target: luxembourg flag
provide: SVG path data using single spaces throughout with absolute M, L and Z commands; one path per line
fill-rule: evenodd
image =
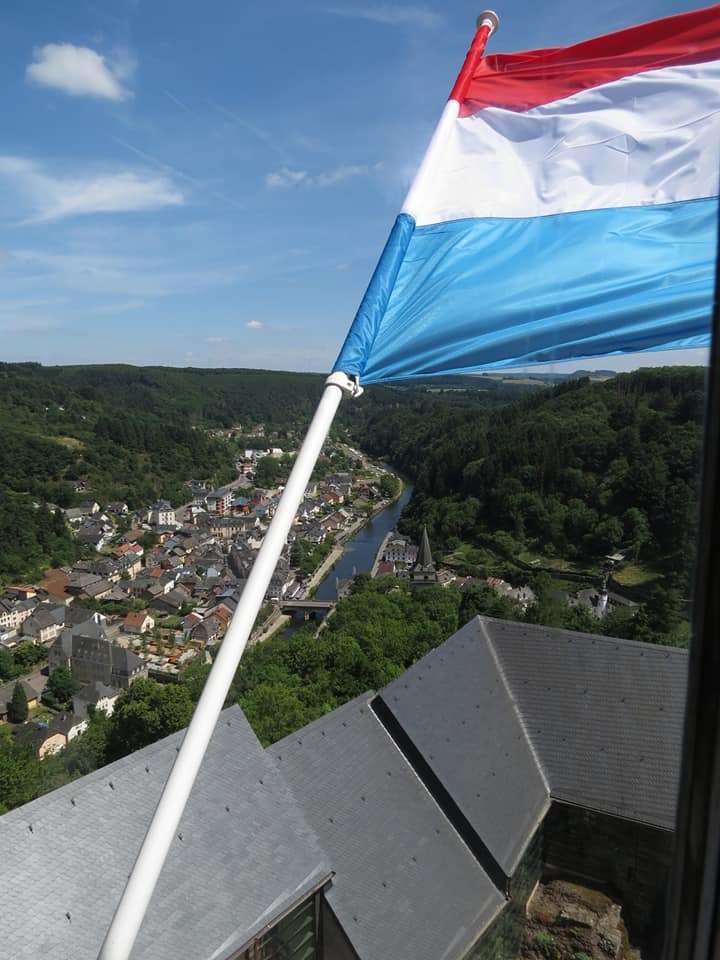
M 572 46 L 482 57 L 486 40 L 498 23 L 494 13 L 483 14 L 471 49 L 333 369 L 370 383 L 649 350 L 696 347 L 708 345 L 715 276 L 720 158 L 720 5 L 622 30 Z

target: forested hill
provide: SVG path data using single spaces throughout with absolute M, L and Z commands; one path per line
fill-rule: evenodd
M 644 369 L 599 383 L 575 379 L 523 400 L 494 409 L 418 408 L 387 410 L 366 423 L 363 442 L 370 451 L 387 456 L 416 481 L 416 491 L 408 512 L 410 530 L 426 522 L 439 549 L 454 549 L 459 541 L 482 542 L 484 535 L 503 533 L 508 555 L 525 556 L 534 550 L 545 557 L 590 563 L 621 547 L 635 559 L 652 562 L 684 592 L 693 561 L 705 387 L 702 367 Z
M 246 432 L 263 423 L 268 434 L 297 440 L 304 434 L 322 392 L 324 375 L 257 370 L 138 367 L 119 365 L 46 367 L 36 363 L 0 364 L 0 428 L 4 437 L 0 449 L 0 489 L 26 493 L 68 507 L 74 482 L 85 477 L 95 499 L 123 499 L 134 508 L 159 496 L 175 501 L 184 494 L 181 484 L 192 477 L 222 482 L 229 478 L 230 460 L 225 447 L 207 436 L 207 428 L 226 428 L 240 424 Z M 343 403 L 335 429 L 340 431 L 348 424 L 362 424 L 367 417 L 420 396 L 430 410 L 439 404 L 468 402 L 454 383 L 447 401 L 421 387 L 399 390 L 376 386 L 356 403 Z M 470 386 L 470 401 L 476 405 L 489 397 L 502 401 L 508 395 L 517 395 L 519 386 L 490 383 L 480 391 Z
M 64 563 L 72 559 L 75 548 L 67 530 L 35 505 L 45 502 L 65 507 L 90 498 L 103 503 L 119 499 L 135 509 L 162 496 L 177 505 L 190 497 L 185 483 L 191 478 L 221 484 L 233 478 L 233 448 L 209 435 L 208 429 L 241 426 L 246 433 L 263 423 L 267 436 L 284 448 L 294 448 L 304 433 L 323 389 L 324 375 L 257 370 L 176 368 L 119 365 L 46 367 L 35 363 L 0 364 L 0 578 L 30 577 L 49 563 Z M 448 386 L 450 401 L 443 399 L 443 387 L 401 389 L 375 388 L 356 403 L 343 403 L 334 431 L 342 435 L 350 423 L 360 431 L 367 417 L 420 396 L 431 410 L 439 403 L 484 403 L 487 396 L 500 400 L 507 395 L 517 395 L 517 384 L 490 383 L 480 390 L 471 382 L 465 389 L 455 381 Z

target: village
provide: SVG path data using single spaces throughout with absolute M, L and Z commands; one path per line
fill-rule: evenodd
M 218 490 L 197 479 L 187 481 L 188 501 L 178 507 L 163 499 L 133 511 L 123 502 L 98 503 L 87 489 L 77 491 L 89 499 L 62 511 L 82 550 L 82 557 L 70 566 L 49 569 L 37 583 L 8 585 L 0 595 L 0 655 L 26 668 L 0 686 L 0 722 L 14 723 L 14 736 L 30 743 L 40 757 L 56 752 L 87 728 L 89 716 L 98 708 L 111 715 L 116 698 L 140 676 L 173 683 L 191 661 L 209 662 L 225 634 L 282 493 L 283 483 L 271 488 L 256 486 L 257 474 L 269 475 L 268 459 L 291 461 L 292 451 L 254 447 L 240 451 L 235 461 L 236 479 Z M 303 616 L 316 586 L 342 554 L 344 543 L 373 515 L 388 505 L 402 488 L 398 478 L 345 444 L 327 444 L 321 479 L 310 482 L 270 583 L 250 643 L 261 641 L 288 621 L 288 608 Z

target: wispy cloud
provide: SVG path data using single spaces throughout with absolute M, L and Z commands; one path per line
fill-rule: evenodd
M 307 171 L 284 167 L 278 170 L 267 174 L 265 178 L 265 186 L 271 189 L 280 188 L 287 188 L 299 185 L 317 187 L 328 187 L 358 176 L 368 175 L 380 165 L 341 165 L 333 169 L 315 174 L 311 174 Z
M 144 308 L 146 304 L 144 300 L 132 300 L 128 301 L 123 301 L 116 303 L 105 304 L 94 307 L 92 312 L 96 314 L 109 315 L 113 315 L 122 314 L 135 311 Z
M 121 146 L 132 152 L 146 162 L 178 178 L 182 179 L 213 196 L 217 199 L 238 209 L 243 209 L 243 203 L 215 189 L 197 177 L 193 177 L 175 166 L 153 156 L 122 139 L 115 137 L 112 139 Z
M 434 10 L 424 5 L 400 5 L 390 4 L 368 5 L 357 5 L 349 4 L 342 6 L 332 6 L 324 9 L 327 13 L 346 18 L 364 20 L 392 26 L 405 25 L 417 26 L 425 28 L 432 28 L 443 22 L 442 16 Z
M 146 211 L 181 205 L 186 200 L 175 184 L 167 177 L 132 171 L 92 174 L 81 176 L 56 176 L 49 173 L 36 163 L 26 158 L 0 155 L 0 177 L 10 182 L 25 198 L 34 212 L 23 221 L 29 223 L 51 222 L 70 217 L 92 214 Z
M 108 59 L 91 48 L 67 43 L 52 43 L 36 49 L 33 54 L 34 60 L 26 67 L 25 76 L 28 82 L 58 90 L 73 96 L 86 96 L 119 102 L 127 99 L 133 95 L 126 83 L 131 77 L 135 68 L 134 60 L 126 52 L 122 52 L 112 59 Z
M 250 329 L 260 329 L 265 325 L 261 321 L 254 319 L 250 320 L 246 323 L 246 327 Z
M 262 144 L 281 158 L 284 162 L 288 162 L 289 158 L 286 152 L 273 134 L 240 116 L 234 111 L 222 105 L 212 101 L 208 101 L 215 111 L 253 135 Z
M 66 253 L 34 249 L 14 249 L 3 265 L 3 281 L 20 292 L 33 291 L 39 287 L 54 288 L 60 292 L 107 297 L 131 297 L 138 300 L 202 293 L 232 286 L 246 276 L 246 266 L 236 263 L 200 265 L 184 269 L 171 258 L 153 255 L 117 255 L 89 250 Z

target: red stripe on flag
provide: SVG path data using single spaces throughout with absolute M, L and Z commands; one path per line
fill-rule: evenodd
M 467 83 L 460 114 L 466 116 L 486 107 L 499 107 L 519 112 L 575 94 L 583 90 L 641 72 L 665 67 L 705 62 L 720 59 L 720 4 L 715 6 L 654 21 L 595 38 L 567 47 L 486 56 L 474 64 L 473 74 Z

